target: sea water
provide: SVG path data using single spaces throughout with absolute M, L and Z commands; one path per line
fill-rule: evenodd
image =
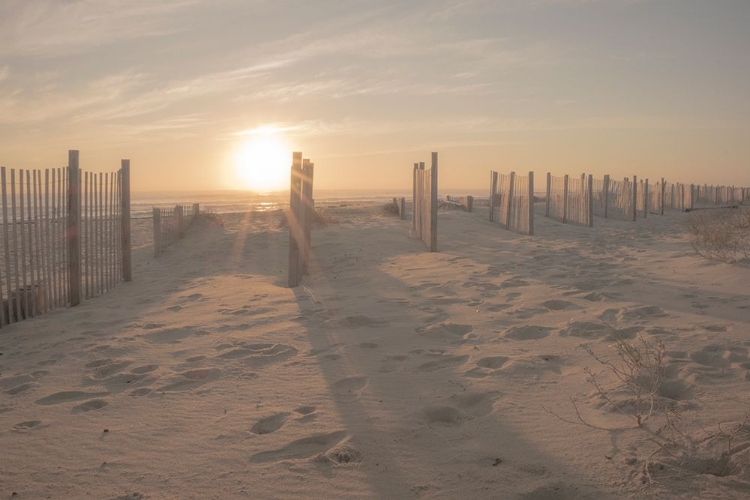
M 282 209 L 289 207 L 290 191 L 259 193 L 248 191 L 226 191 L 160 192 L 132 192 L 131 197 L 131 214 L 132 218 L 151 217 L 154 208 L 171 208 L 178 204 L 190 206 L 196 203 L 200 204 L 201 210 L 206 210 L 217 214 L 236 213 L 255 211 L 268 211 Z M 396 197 L 406 197 L 409 201 L 412 196 L 411 190 L 395 189 L 390 191 L 378 190 L 315 190 L 314 195 L 316 206 L 322 207 L 342 204 L 347 202 L 360 203 L 386 203 Z M 483 190 L 454 190 L 443 193 L 458 196 L 470 195 L 480 197 L 489 195 Z

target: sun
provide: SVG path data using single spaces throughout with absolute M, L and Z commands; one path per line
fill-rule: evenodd
M 291 152 L 281 137 L 271 131 L 264 131 L 254 134 L 244 140 L 237 148 L 234 155 L 234 177 L 240 187 L 259 192 L 267 192 L 281 190 L 288 186 L 290 178 L 290 169 L 292 158 Z

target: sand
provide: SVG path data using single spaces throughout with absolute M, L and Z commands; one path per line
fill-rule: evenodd
M 472 214 L 444 210 L 439 217 L 439 253 L 427 253 L 422 242 L 407 237 L 409 223 L 382 214 L 380 207 L 352 205 L 328 208 L 328 215 L 339 222 L 314 230 L 312 271 L 299 289 L 285 288 L 288 233 L 277 225 L 278 213 L 222 216 L 224 226 L 202 222 L 160 258 L 153 258 L 146 227 L 139 229 L 134 256 L 134 281 L 76 308 L 47 314 L 0 330 L 0 498 L 36 499 L 281 498 L 437 498 L 482 499 L 747 498 L 750 493 L 750 426 L 740 426 L 750 408 L 750 301 L 748 268 L 706 261 L 694 254 L 683 228 L 685 213 L 669 213 L 633 223 L 597 219 L 595 228 L 565 226 L 539 216 L 534 237 L 512 234 L 491 225 L 483 208 Z M 628 395 L 586 349 L 605 360 L 615 360 L 617 337 L 638 344 L 640 336 L 652 345 L 660 338 L 665 348 L 657 408 L 670 407 L 677 424 L 657 433 L 666 421 L 660 409 L 642 430 L 628 415 Z M 614 410 L 586 380 L 589 366 L 624 411 Z M 572 398 L 588 426 L 578 422 Z

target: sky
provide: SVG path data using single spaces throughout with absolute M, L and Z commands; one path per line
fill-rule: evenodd
M 430 161 L 430 151 L 439 151 L 441 189 L 489 189 L 489 171 L 562 175 L 631 176 L 680 182 L 750 186 L 750 0 L 1 0 L 0 5 L 0 166 L 28 169 L 65 166 L 69 149 L 81 150 L 81 168 L 91 171 L 116 171 L 122 158 L 130 158 L 133 190 L 179 190 L 247 188 L 253 176 L 241 169 L 257 169 L 261 160 L 247 160 L 247 147 L 282 145 L 289 163 L 261 167 L 285 179 L 293 149 L 315 162 L 316 189 L 410 189 L 413 162 Z

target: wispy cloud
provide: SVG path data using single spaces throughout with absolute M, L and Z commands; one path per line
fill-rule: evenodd
M 5 0 L 0 7 L 0 32 L 4 33 L 6 42 L 0 45 L 0 56 L 46 55 L 64 55 L 119 41 L 145 37 L 162 36 L 168 33 L 186 29 L 172 21 L 173 16 L 180 11 L 200 4 L 199 0 L 166 0 L 155 2 L 148 0 L 79 0 L 64 1 L 57 0 Z

